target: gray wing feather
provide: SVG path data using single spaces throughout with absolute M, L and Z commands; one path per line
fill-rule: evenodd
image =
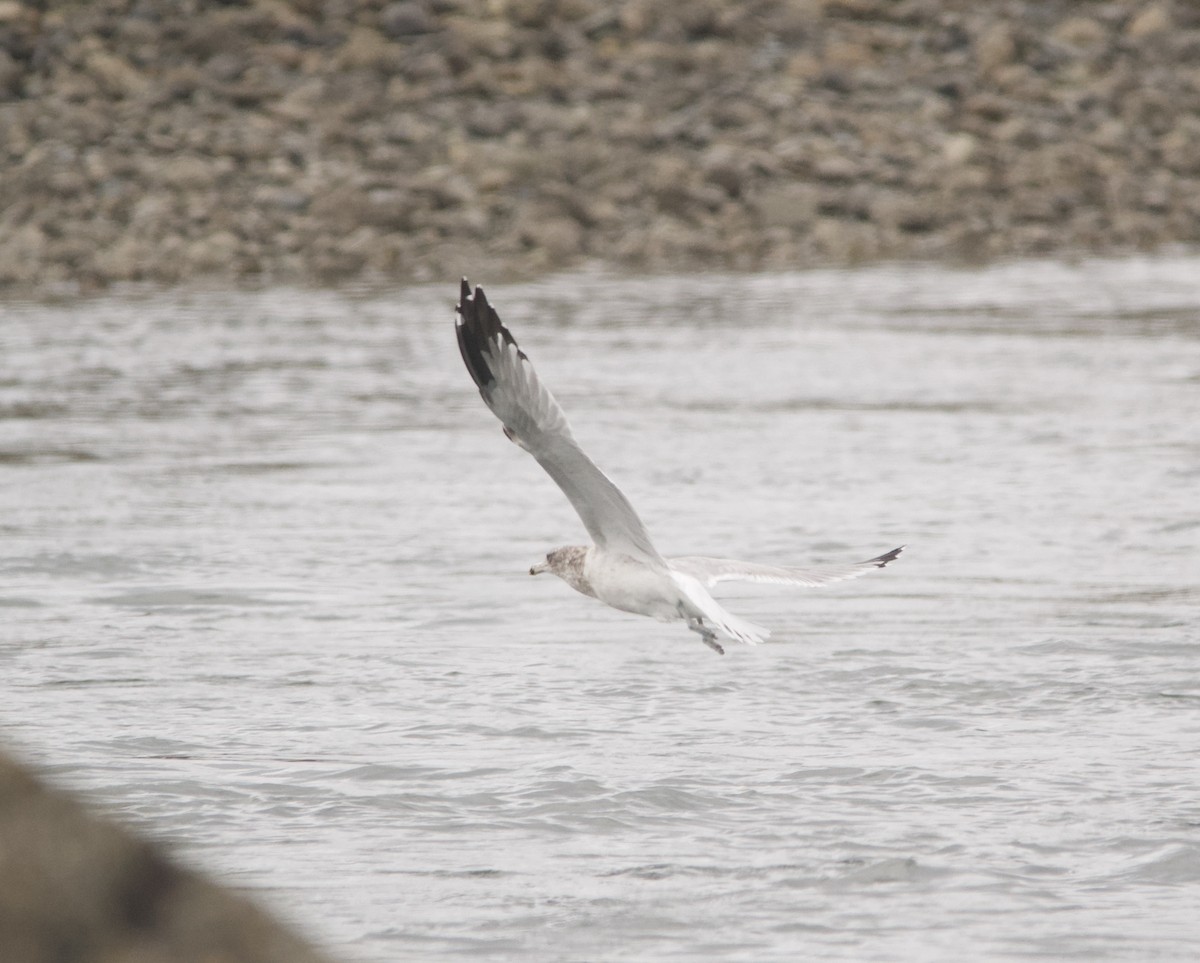
M 667 559 L 670 568 L 690 575 L 709 587 L 724 581 L 742 581 L 815 587 L 832 582 L 856 578 L 883 567 L 896 558 L 902 550 L 903 546 L 875 558 L 839 567 L 801 568 L 766 565 L 730 559 L 694 556 Z
M 461 354 L 486 404 L 503 424 L 506 436 L 531 454 L 564 492 L 597 546 L 659 564 L 664 564 L 635 510 L 615 484 L 585 454 L 574 439 L 564 412 L 548 389 L 542 385 L 528 359 L 477 286 L 473 295 L 464 277 L 456 316 L 456 330 Z

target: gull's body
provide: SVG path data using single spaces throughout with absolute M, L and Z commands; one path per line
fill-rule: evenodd
M 560 487 L 581 518 L 594 544 L 556 549 L 529 570 L 531 575 L 551 571 L 577 590 L 617 609 L 666 621 L 681 619 L 711 648 L 723 653 L 716 636 L 755 645 L 767 639 L 770 632 L 726 611 L 707 590 L 720 581 L 736 580 L 812 586 L 855 577 L 884 566 L 899 554 L 899 548 L 867 561 L 831 569 L 799 569 L 696 556 L 665 559 L 658 553 L 631 503 L 576 444 L 563 410 L 539 380 L 533 368 L 478 286 L 473 295 L 464 277 L 457 311 L 456 330 L 461 354 L 486 404 L 504 425 L 504 434 L 532 455 Z

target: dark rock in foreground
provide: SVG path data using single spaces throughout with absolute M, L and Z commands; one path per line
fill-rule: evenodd
M 152 846 L 111 824 L 87 814 L 78 802 L 48 788 L 7 757 L 0 755 L 0 958 L 15 963 L 297 963 L 324 963 L 326 959 L 249 903 L 173 863 Z
M 541 272 L 596 260 L 641 270 L 785 268 L 886 258 L 978 259 L 1047 253 L 1135 251 L 1200 239 L 1200 6 L 1173 2 L 1036 0 L 986 5 L 962 0 L 406 0 L 205 2 L 197 0 L 93 0 L 39 5 L 0 1 L 0 283 L 35 290 L 86 288 L 122 280 L 180 281 L 201 276 L 322 284 L 372 276 L 399 280 Z

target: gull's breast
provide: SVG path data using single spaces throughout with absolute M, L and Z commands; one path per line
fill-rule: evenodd
M 616 609 L 662 620 L 679 619 L 679 606 L 682 599 L 678 587 L 666 571 L 625 555 L 604 553 L 593 550 L 590 554 L 585 570 L 587 578 L 598 599 Z

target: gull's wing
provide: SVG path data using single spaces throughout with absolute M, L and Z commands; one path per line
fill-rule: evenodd
M 662 565 L 662 561 L 632 505 L 610 479 L 583 452 L 573 438 L 566 416 L 550 392 L 541 384 L 529 360 L 489 303 L 480 286 L 472 293 L 464 277 L 457 309 L 456 332 L 462 357 L 486 404 L 504 425 L 504 434 L 531 454 L 565 493 L 598 547 Z
M 807 569 L 766 565 L 729 559 L 693 556 L 667 559 L 670 569 L 692 576 L 708 587 L 724 581 L 742 581 L 797 585 L 813 587 L 836 581 L 857 578 L 877 568 L 883 568 L 900 554 L 904 545 L 868 561 L 837 567 Z

